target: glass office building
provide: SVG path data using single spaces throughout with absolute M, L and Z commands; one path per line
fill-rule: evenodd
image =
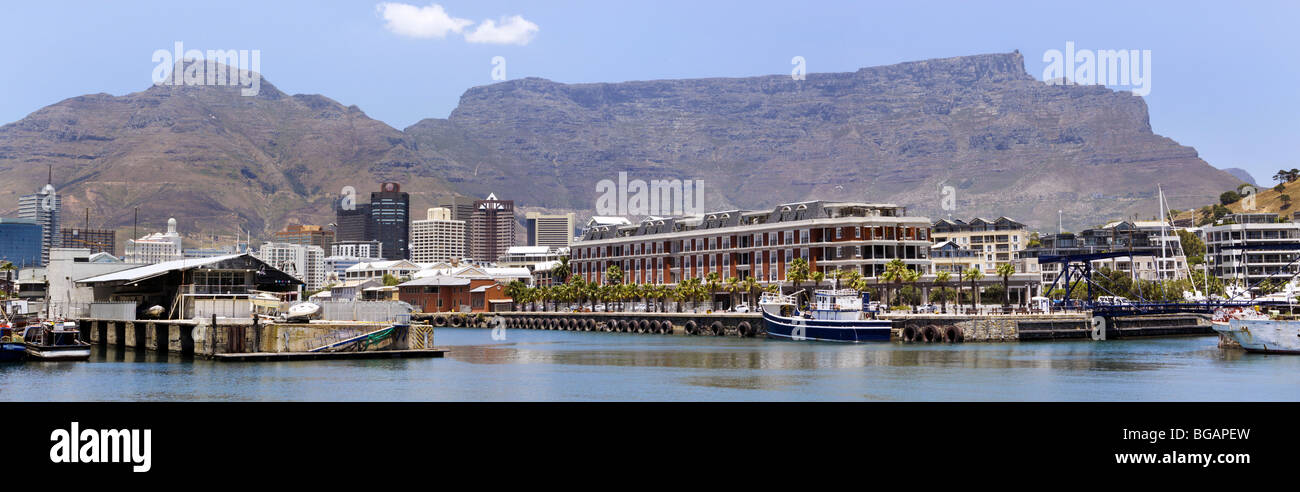
M 7 261 L 20 268 L 44 265 L 42 255 L 44 240 L 43 228 L 37 221 L 29 219 L 0 218 L 0 261 Z

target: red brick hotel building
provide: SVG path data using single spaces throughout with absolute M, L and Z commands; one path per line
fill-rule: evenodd
M 786 283 L 786 266 L 795 258 L 806 258 L 810 271 L 857 270 L 867 277 L 879 276 L 890 261 L 897 258 L 924 274 L 929 274 L 930 222 L 926 217 L 905 217 L 906 209 L 892 204 L 812 201 L 780 205 L 769 212 L 733 210 L 709 213 L 699 216 L 645 219 L 639 224 L 592 227 L 571 249 L 572 272 L 591 282 L 605 282 L 605 271 L 612 264 L 622 269 L 624 283 L 675 284 L 687 278 L 702 278 L 710 272 L 717 272 L 722 278 L 754 276 L 763 283 Z

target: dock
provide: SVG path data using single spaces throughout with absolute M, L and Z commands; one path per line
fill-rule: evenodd
M 214 354 L 211 358 L 224 362 L 256 362 L 279 361 L 361 359 L 395 359 L 418 358 L 442 358 L 448 350 L 444 348 L 432 348 L 428 349 L 415 349 L 372 351 L 316 352 L 262 352 L 240 353 L 226 353 Z

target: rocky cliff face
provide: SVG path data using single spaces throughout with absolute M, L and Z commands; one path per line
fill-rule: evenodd
M 64 201 L 64 221 L 69 226 L 82 225 L 85 208 L 90 208 L 92 227 L 131 228 L 135 207 L 139 207 L 142 233 L 161 228 L 169 216 L 177 218 L 182 232 L 195 236 L 253 231 L 254 237 L 264 236 L 290 222 L 325 224 L 335 221 L 331 205 L 344 185 L 355 186 L 362 201 L 384 181 L 399 181 L 430 203 L 429 195 L 449 192 L 445 181 L 406 145 L 403 133 L 368 117 L 360 110 L 317 95 L 286 95 L 264 80 L 258 96 L 242 97 L 237 87 L 154 86 L 144 91 L 119 97 L 102 94 L 75 97 L 42 109 L 17 122 L 0 128 L 0 214 L 13 214 L 19 195 L 35 192 L 47 180 L 47 166 L 53 165 L 54 182 Z
M 62 101 L 0 128 L 0 216 L 14 213 L 18 195 L 36 191 L 46 180 L 47 165 L 53 165 L 68 223 L 79 223 L 85 207 L 91 208 L 92 226 L 130 227 L 134 207 L 140 207 L 143 228 L 157 227 L 174 215 L 184 231 L 227 235 L 241 229 L 264 235 L 292 222 L 329 224 L 333 219 L 331 203 L 344 185 L 355 186 L 363 200 L 382 181 L 400 181 L 419 211 L 454 191 L 482 197 L 491 191 L 520 205 L 591 213 L 597 198 L 596 183 L 627 171 L 629 179 L 703 179 L 707 207 L 767 208 L 778 203 L 817 198 L 900 203 L 919 216 L 1008 215 L 1039 227 L 1055 226 L 1057 209 L 1064 209 L 1067 229 L 1130 215 L 1154 216 L 1156 183 L 1163 185 L 1174 209 L 1208 203 L 1240 181 L 1200 160 L 1194 150 L 1152 132 L 1142 98 L 1093 86 L 1049 86 L 1028 76 L 1018 53 L 931 60 L 863 69 L 852 73 L 811 74 L 802 82 L 783 76 L 569 85 L 529 78 L 470 89 L 448 119 L 428 119 L 401 131 L 320 95 L 286 95 L 264 80 L 258 97 L 240 97 L 238 88 L 157 86 L 127 96 L 89 95 Z M 944 187 L 951 187 L 956 209 L 942 209 Z
M 762 208 L 785 202 L 815 198 L 897 202 L 911 207 L 912 213 L 936 216 L 1009 215 L 1037 226 L 1055 225 L 1058 209 L 1064 209 L 1067 227 L 1096 223 L 1127 215 L 1154 216 L 1156 183 L 1163 184 L 1175 207 L 1203 203 L 1239 181 L 1199 159 L 1195 150 L 1153 133 L 1142 98 L 1094 86 L 1049 86 L 1028 76 L 1018 53 L 931 60 L 862 69 L 853 73 L 810 74 L 804 82 L 781 76 L 566 85 L 539 79 L 515 80 L 469 90 L 447 120 L 425 120 L 405 130 L 418 153 L 434 152 L 455 158 L 440 161 L 439 168 L 465 191 L 476 194 L 499 191 L 527 204 L 590 211 L 597 196 L 594 184 L 626 170 L 630 179 L 703 179 L 710 207 Z M 944 187 L 951 186 L 957 209 L 941 208 Z

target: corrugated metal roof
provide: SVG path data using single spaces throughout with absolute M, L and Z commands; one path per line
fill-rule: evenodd
M 467 278 L 441 275 L 421 278 L 400 284 L 398 285 L 403 287 L 408 286 L 454 286 L 469 285 L 471 281 Z
M 125 270 L 80 280 L 78 283 L 86 283 L 120 281 L 135 281 L 176 270 L 184 270 L 241 257 L 247 254 L 235 254 L 229 255 L 205 258 L 189 258 L 158 263 Z

